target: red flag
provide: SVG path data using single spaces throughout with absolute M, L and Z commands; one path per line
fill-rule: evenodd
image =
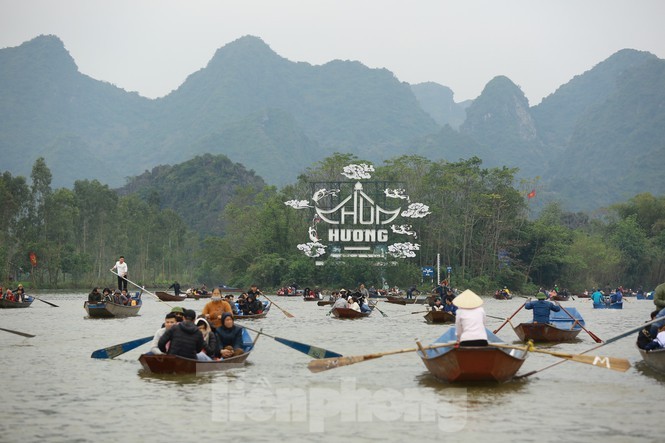
M 530 199 L 536 196 L 536 192 L 534 188 L 530 193 L 527 194 L 527 198 Z
M 33 267 L 37 265 L 37 257 L 35 253 L 34 252 L 30 252 L 29 255 L 30 262 Z

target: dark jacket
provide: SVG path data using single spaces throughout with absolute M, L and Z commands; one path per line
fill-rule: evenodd
M 548 301 L 544 300 L 537 300 L 535 301 L 530 301 L 525 304 L 525 309 L 533 309 L 533 322 L 542 323 L 549 323 L 550 315 L 550 311 L 558 312 L 561 308 L 557 305 Z
M 202 333 L 198 329 L 196 325 L 191 321 L 183 321 L 167 330 L 160 339 L 158 345 L 159 349 L 165 353 L 167 352 L 166 345 L 170 340 L 171 344 L 168 350 L 168 354 L 177 355 L 185 358 L 196 359 L 196 355 L 204 348 L 205 344 Z
M 222 326 L 217 328 L 215 331 L 216 332 L 219 344 L 219 348 L 222 349 L 227 346 L 231 346 L 235 349 L 243 349 L 243 339 L 242 335 L 243 328 L 235 324 L 234 324 L 232 328 L 228 328 L 224 327 L 224 321 L 227 316 L 232 316 L 228 313 L 224 313 L 222 316 Z
M 247 301 L 243 307 L 243 314 L 245 315 L 258 314 L 262 312 L 264 307 L 263 303 L 261 301 L 248 297 Z
M 102 299 L 102 294 L 97 291 L 97 292 L 94 291 L 89 294 L 88 301 L 90 303 L 100 303 Z

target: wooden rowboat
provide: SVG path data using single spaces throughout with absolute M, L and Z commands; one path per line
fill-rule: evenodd
M 317 304 L 318 306 L 322 306 L 333 305 L 334 303 L 334 301 L 318 301 Z
M 559 294 L 558 294 L 549 298 L 550 300 L 555 301 L 568 301 L 570 297 L 569 295 Z
M 164 355 L 144 354 L 139 357 L 139 361 L 145 370 L 152 373 L 165 374 L 196 374 L 217 371 L 221 371 L 244 366 L 257 341 L 252 341 L 251 337 L 247 331 L 243 328 L 243 348 L 245 352 L 240 355 L 221 360 L 203 361 L 185 358 L 173 355 Z
M 449 312 L 443 311 L 429 311 L 424 317 L 425 321 L 429 324 L 433 324 L 454 323 L 455 321 L 455 315 Z
M 491 343 L 504 344 L 492 331 L 487 330 L 489 346 L 476 347 L 457 347 L 451 346 L 424 350 L 417 353 L 429 371 L 438 379 L 448 382 L 476 382 L 480 381 L 503 382 L 512 378 L 521 367 L 527 355 L 526 350 L 493 347 Z M 455 328 L 451 327 L 432 344 L 443 343 L 448 343 L 456 341 Z
M 12 301 L 5 299 L 0 299 L 0 308 L 6 309 L 19 308 L 27 308 L 31 305 L 35 298 L 29 296 L 25 296 L 23 302 Z
M 372 312 L 363 313 L 350 308 L 333 308 L 331 312 L 334 317 L 340 319 L 354 319 L 368 317 Z
M 303 301 L 307 302 L 310 301 L 319 301 L 320 299 L 318 297 L 314 296 L 304 296 L 303 299 Z
M 138 314 L 143 302 L 139 299 L 135 306 L 128 306 L 111 302 L 90 303 L 86 301 L 84 303 L 84 308 L 88 314 L 89 317 L 94 318 L 104 318 L 127 317 L 139 315 Z
M 521 323 L 513 327 L 513 329 L 521 341 L 525 341 L 532 340 L 536 342 L 552 342 L 556 343 L 563 342 L 574 341 L 581 331 L 585 323 L 579 311 L 575 308 L 567 308 L 566 310 L 577 320 L 577 324 L 564 310 L 550 313 L 550 323 L 535 323 L 531 322 Z
M 512 295 L 505 296 L 499 292 L 495 292 L 493 296 L 495 298 L 493 299 L 502 300 L 508 300 L 512 299 Z
M 647 351 L 638 347 L 638 349 L 644 361 L 648 366 L 657 371 L 665 374 L 665 349 L 659 349 L 655 350 Z
M 181 295 L 183 296 L 171 294 L 161 291 L 156 291 L 155 293 L 160 300 L 165 301 L 172 301 L 176 302 L 183 301 L 188 297 L 185 295 Z

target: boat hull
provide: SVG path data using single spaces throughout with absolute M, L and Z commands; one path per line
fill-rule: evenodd
M 513 328 L 515 332 L 521 341 L 533 340 L 535 342 L 555 342 L 553 343 L 574 341 L 580 333 L 581 328 L 569 330 L 559 328 L 552 324 L 540 323 L 521 323 Z
M 622 309 L 623 305 L 622 301 L 621 303 L 610 303 L 612 304 L 600 303 L 602 304 L 593 303 L 593 308 L 596 309 Z
M 449 312 L 441 311 L 429 311 L 424 317 L 425 321 L 429 324 L 434 324 L 455 323 L 455 316 Z
M 648 366 L 657 371 L 661 373 L 665 374 L 665 349 L 661 349 L 649 351 L 648 352 L 640 348 L 638 348 L 643 360 Z
M 333 308 L 331 312 L 334 317 L 340 319 L 353 319 L 369 317 L 370 313 L 365 313 L 359 312 L 353 309 L 347 308 Z
M 92 304 L 86 301 L 84 304 L 84 308 L 88 314 L 89 317 L 94 318 L 119 318 L 137 316 L 142 304 L 140 301 L 136 306 L 130 306 L 120 305 L 108 302 L 96 303 Z
M 436 378 L 446 382 L 504 382 L 512 379 L 524 362 L 528 352 L 520 349 L 509 349 L 494 347 L 492 343 L 503 344 L 503 341 L 486 328 L 489 345 L 480 347 L 458 347 L 450 346 L 416 352 L 426 367 Z M 456 341 L 455 327 L 451 327 L 433 344 L 450 343 Z
M 318 306 L 322 306 L 333 305 L 334 303 L 334 301 L 318 301 L 317 304 Z
M 161 291 L 156 291 L 155 293 L 160 300 L 165 301 L 170 301 L 177 302 L 184 301 L 187 297 L 186 295 L 182 296 L 178 296 L 176 295 Z
M 0 308 L 7 309 L 23 308 L 27 308 L 31 305 L 34 300 L 34 298 L 28 296 L 25 301 L 21 302 L 17 302 L 4 299 L 0 299 Z

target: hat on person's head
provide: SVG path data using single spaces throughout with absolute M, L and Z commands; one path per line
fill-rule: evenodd
M 459 295 L 453 300 L 453 304 L 459 308 L 466 309 L 473 309 L 482 306 L 484 302 L 480 297 L 471 290 L 467 289 Z
M 114 292 L 114 294 L 119 294 L 122 292 L 118 289 L 117 288 Z
M 541 300 L 545 300 L 547 297 L 545 293 L 541 292 L 540 292 L 536 294 L 536 299 Z
M 207 328 L 205 329 L 211 329 L 210 325 L 206 319 L 202 317 L 198 318 L 195 322 L 198 328 L 199 325 L 203 325 Z
M 338 292 L 342 293 L 343 292 L 347 292 L 347 290 L 343 288 Z
M 186 309 L 184 309 L 183 316 L 185 319 L 194 321 L 196 317 L 196 314 L 194 310 Z
M 184 314 L 184 310 L 181 306 L 177 306 L 172 308 L 171 312 L 176 313 Z

